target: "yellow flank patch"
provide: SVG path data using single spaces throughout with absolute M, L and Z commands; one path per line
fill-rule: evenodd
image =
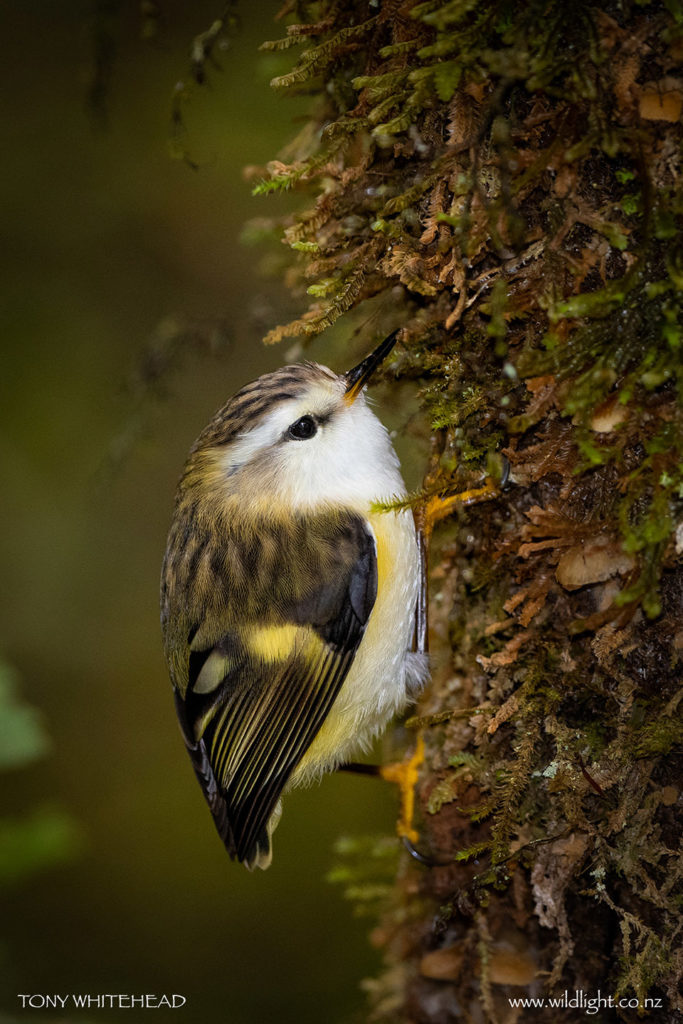
M 248 645 L 251 653 L 262 661 L 268 663 L 284 661 L 291 657 L 300 627 L 290 624 L 279 626 L 271 626 L 253 630 L 248 639 Z

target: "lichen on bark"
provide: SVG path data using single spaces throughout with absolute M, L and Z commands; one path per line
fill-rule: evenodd
M 409 726 L 423 732 L 428 752 L 419 788 L 422 844 L 450 862 L 427 869 L 404 858 L 373 935 L 386 951 L 386 972 L 369 984 L 373 1021 L 526 1021 L 509 999 L 578 990 L 632 1002 L 595 1019 L 636 1020 L 634 1001 L 663 1000 L 656 1020 L 674 1021 L 680 1011 L 682 868 L 680 845 L 683 604 L 681 286 L 683 282 L 681 143 L 683 11 L 678 0 L 599 0 L 595 3 L 415 0 L 291 2 L 282 10 L 287 33 L 266 49 L 296 48 L 292 70 L 273 81 L 274 88 L 311 95 L 312 116 L 282 157 L 257 174 L 256 193 L 295 188 L 311 200 L 271 227 L 291 253 L 286 282 L 303 297 L 301 317 L 270 332 L 267 341 L 314 336 L 345 316 L 367 344 L 400 326 L 402 344 L 388 374 L 417 382 L 431 452 L 422 495 L 459 491 L 490 470 L 501 450 L 511 463 L 512 486 L 474 511 L 464 508 L 434 536 L 431 589 L 433 680 Z M 531 1010 L 536 1021 L 556 1020 L 557 1009 Z

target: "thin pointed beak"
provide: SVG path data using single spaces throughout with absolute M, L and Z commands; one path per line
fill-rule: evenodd
M 384 360 L 395 344 L 399 331 L 398 329 L 391 334 L 367 357 L 360 363 L 344 375 L 346 382 L 345 399 L 346 405 L 352 405 L 369 381 L 371 376 L 375 370 Z

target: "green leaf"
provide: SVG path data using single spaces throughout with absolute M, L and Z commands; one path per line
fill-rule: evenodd
M 16 676 L 10 667 L 0 660 L 0 771 L 24 766 L 44 756 L 50 749 L 50 742 L 43 725 L 40 713 L 19 698 Z

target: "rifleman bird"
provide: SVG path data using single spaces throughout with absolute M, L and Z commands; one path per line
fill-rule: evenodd
M 398 460 L 386 429 L 366 404 L 364 389 L 372 374 L 394 345 L 396 332 L 356 367 L 342 376 L 314 362 L 286 366 L 245 385 L 218 412 L 193 445 L 180 482 L 162 572 L 161 615 L 164 644 L 182 733 L 217 829 L 231 857 L 252 868 L 271 864 L 271 835 L 281 814 L 280 795 L 294 786 L 309 783 L 361 752 L 421 688 L 427 673 L 426 656 L 411 652 L 420 569 L 413 516 L 408 510 L 380 511 L 377 506 L 406 496 Z

